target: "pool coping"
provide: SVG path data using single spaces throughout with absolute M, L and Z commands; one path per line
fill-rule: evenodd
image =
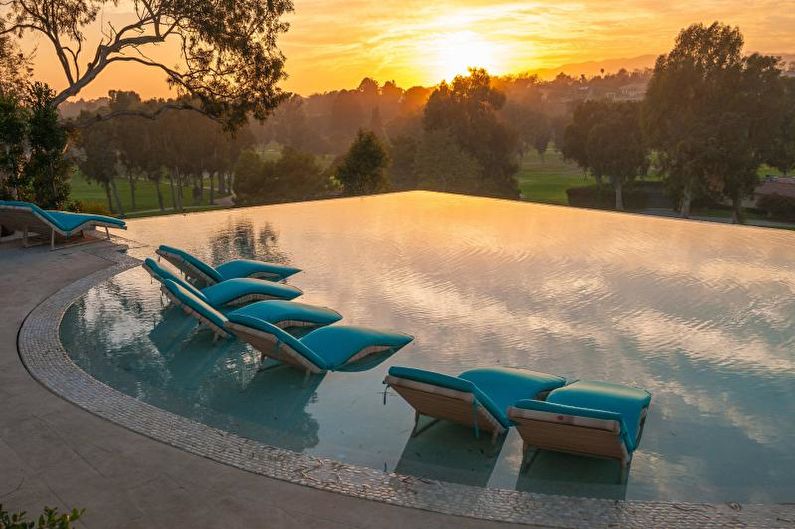
M 271 446 L 211 427 L 153 406 L 111 388 L 79 368 L 69 357 L 60 340 L 60 324 L 68 308 L 91 288 L 141 263 L 118 248 L 101 251 L 102 257 L 113 262 L 112 266 L 89 275 L 61 289 L 33 309 L 23 323 L 18 335 L 18 350 L 23 364 L 36 380 L 55 394 L 89 412 L 132 431 L 196 455 L 246 471 L 291 483 L 387 504 L 479 519 L 551 527 L 589 528 L 594 527 L 737 527 L 782 528 L 795 526 L 795 504 L 748 505 L 653 501 L 624 501 L 548 495 L 448 483 L 385 472 Z

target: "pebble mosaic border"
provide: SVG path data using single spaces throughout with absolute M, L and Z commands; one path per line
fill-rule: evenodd
M 141 263 L 118 248 L 104 247 L 85 251 L 109 260 L 112 266 L 83 278 L 57 292 L 34 309 L 24 321 L 18 337 L 19 354 L 24 364 L 35 379 L 59 396 L 92 413 L 143 435 L 200 456 L 267 477 L 369 500 L 452 515 L 557 528 L 623 527 L 648 529 L 652 527 L 683 528 L 795 528 L 795 504 L 754 505 L 625 501 L 545 495 L 508 490 L 490 489 L 415 478 L 342 463 L 334 460 L 306 455 L 252 441 L 160 409 L 115 390 L 90 376 L 71 361 L 60 341 L 59 327 L 67 308 L 92 287 Z

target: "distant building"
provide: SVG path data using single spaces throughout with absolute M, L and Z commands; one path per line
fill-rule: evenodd
M 647 83 L 643 82 L 639 82 L 637 83 L 632 83 L 619 87 L 614 97 L 616 100 L 633 101 L 641 101 L 645 96 L 647 88 Z

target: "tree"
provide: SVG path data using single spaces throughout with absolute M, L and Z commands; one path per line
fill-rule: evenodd
M 336 176 L 343 186 L 343 190 L 346 195 L 360 195 L 376 193 L 387 190 L 389 186 L 389 182 L 385 172 L 388 162 L 388 156 L 386 150 L 373 132 L 360 129 L 354 141 L 337 170 Z
M 117 194 L 115 204 L 111 189 L 116 171 L 117 158 L 115 141 L 111 122 L 98 122 L 92 126 L 81 130 L 77 138 L 77 144 L 82 150 L 82 156 L 78 158 L 78 166 L 88 179 L 101 185 L 105 192 L 110 212 L 122 213 Z
M 293 10 L 291 0 L 270 0 L 266 2 L 255 0 L 167 0 L 135 1 L 132 20 L 120 27 L 97 19 L 106 6 L 117 3 L 106 0 L 7 0 L 4 27 L 0 27 L 0 35 L 20 38 L 27 32 L 43 35 L 50 44 L 67 81 L 67 87 L 51 99 L 55 108 L 93 82 L 111 63 L 130 62 L 163 71 L 169 84 L 191 98 L 160 108 L 193 108 L 222 121 L 231 129 L 244 122 L 248 113 L 261 120 L 266 118 L 286 96 L 276 84 L 284 78 L 284 57 L 277 46 L 277 37 L 289 28 L 279 17 Z M 157 49 L 172 43 L 180 49 L 179 65 L 154 59 Z M 90 46 L 86 34 L 95 34 L 98 23 L 103 36 L 88 61 L 80 53 Z
M 29 116 L 26 108 L 22 106 L 18 96 L 12 92 L 0 91 L 0 198 L 10 198 L 14 199 L 24 197 L 27 191 L 23 172 L 25 161 Z
M 444 192 L 469 193 L 478 187 L 478 179 L 482 173 L 482 169 L 474 158 L 460 147 L 449 130 L 440 129 L 431 131 L 425 133 L 416 151 L 414 167 L 418 187 L 425 189 Z
M 254 150 L 248 149 L 241 152 L 234 168 L 235 175 L 234 186 L 235 199 L 237 204 L 244 205 L 255 204 L 259 202 L 263 193 L 272 182 L 273 174 L 267 170 L 265 163 L 262 159 Z
M 613 102 L 605 100 L 583 102 L 575 110 L 572 124 L 566 129 L 562 152 L 566 158 L 574 161 L 584 169 L 588 171 L 600 182 L 603 177 L 608 177 L 615 191 L 616 210 L 623 210 L 623 186 L 637 176 L 646 172 L 648 167 L 647 152 L 643 144 L 640 123 L 640 106 L 633 102 Z
M 444 82 L 431 95 L 425 108 L 423 120 L 424 130 L 428 132 L 443 129 L 449 130 L 458 145 L 480 165 L 482 171 L 477 181 L 477 187 L 469 192 L 490 196 L 518 198 L 518 185 L 514 176 L 518 168 L 516 161 L 518 144 L 515 132 L 498 119 L 497 112 L 505 103 L 505 94 L 491 86 L 491 78 L 484 69 L 470 69 L 469 76 L 456 76 L 450 86 Z
M 671 52 L 658 58 L 647 91 L 643 111 L 643 127 L 650 147 L 656 150 L 669 186 L 681 196 L 681 216 L 689 217 L 691 200 L 698 193 L 714 196 L 727 196 L 732 202 L 735 221 L 741 221 L 741 199 L 753 189 L 757 181 L 756 168 L 770 150 L 772 131 L 776 130 L 782 112 L 776 109 L 782 82 L 777 58 L 754 55 L 746 57 L 742 55 L 743 37 L 738 29 L 715 22 L 709 26 L 694 24 L 680 33 Z
M 777 129 L 773 131 L 773 138 L 770 144 L 769 149 L 764 158 L 765 163 L 779 170 L 786 176 L 795 168 L 795 77 L 789 77 L 783 80 L 780 109 L 780 118 Z
M 32 187 L 34 201 L 41 207 L 48 209 L 62 209 L 68 199 L 70 190 L 69 177 L 71 163 L 63 157 L 67 142 L 67 132 L 60 126 L 57 111 L 52 103 L 54 92 L 42 83 L 35 83 L 31 91 L 29 131 L 28 135 L 29 151 L 29 159 L 24 169 L 25 177 Z
M 253 204 L 294 200 L 303 200 L 317 196 L 325 190 L 327 179 L 313 154 L 301 152 L 286 146 L 277 160 L 267 161 L 254 151 L 249 149 L 242 151 L 235 167 L 235 193 L 237 204 Z

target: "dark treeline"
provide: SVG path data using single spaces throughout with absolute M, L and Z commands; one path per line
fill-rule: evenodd
M 191 203 L 202 203 L 207 193 L 210 204 L 216 196 L 229 195 L 233 170 L 242 150 L 253 144 L 254 139 L 248 128 L 242 128 L 233 133 L 228 132 L 216 121 L 196 112 L 171 110 L 158 115 L 153 119 L 142 118 L 138 113 L 142 111 L 150 114 L 175 101 L 152 100 L 143 102 L 135 92 L 111 91 L 106 105 L 93 112 L 84 110 L 74 120 L 74 141 L 70 154 L 86 177 L 104 188 L 110 211 L 123 214 L 122 205 L 116 186 L 116 178 L 123 177 L 129 181 L 132 209 L 136 209 L 136 182 L 143 179 L 153 182 L 156 189 L 159 209 L 183 210 L 185 204 L 184 189 L 187 185 L 192 192 Z M 162 185 L 167 185 L 170 190 L 171 204 L 164 203 Z

